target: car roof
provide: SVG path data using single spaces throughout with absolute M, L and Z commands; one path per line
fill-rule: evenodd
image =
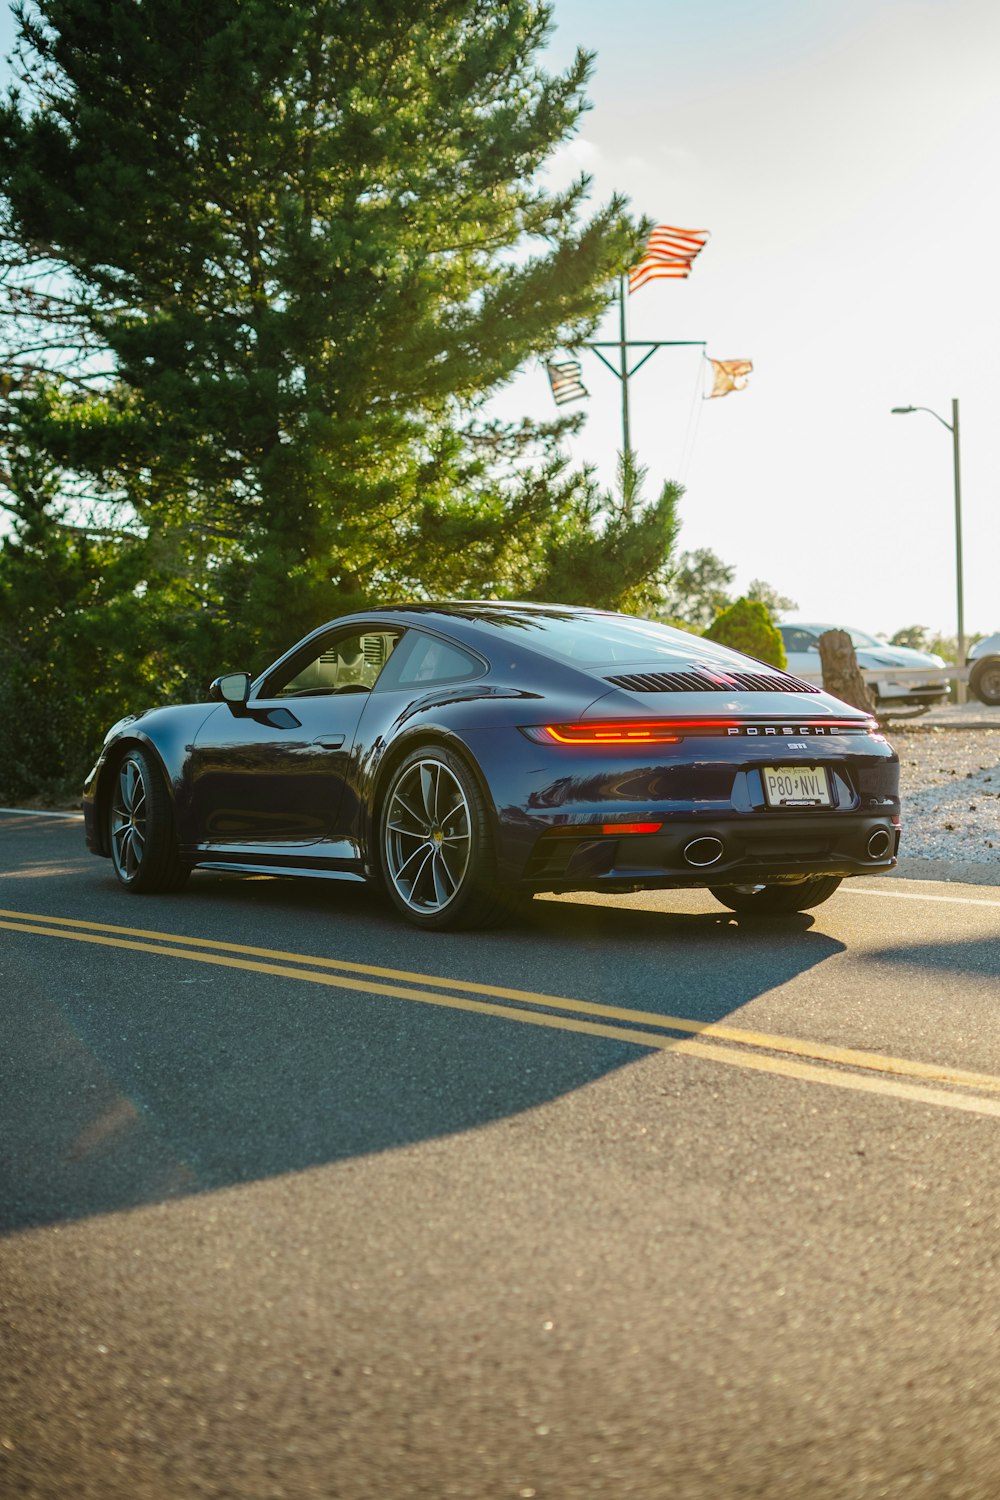
M 591 607 L 530 601 L 504 600 L 408 601 L 372 606 L 366 613 L 439 614 L 469 618 L 492 614 L 528 614 L 555 616 L 576 615 L 602 615 L 630 619 L 638 617 L 624 615 L 618 611 Z
M 837 629 L 850 629 L 854 627 L 823 623 L 799 621 L 784 621 L 778 625 L 777 629 L 800 629 L 821 632 Z

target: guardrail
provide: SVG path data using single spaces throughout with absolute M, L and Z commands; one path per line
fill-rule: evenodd
M 941 680 L 945 682 L 955 681 L 967 683 L 970 673 L 970 668 L 949 665 L 940 669 L 887 667 L 872 669 L 860 669 L 863 680 L 867 683 L 875 683 L 883 681 L 926 683 Z M 804 673 L 798 672 L 793 674 L 804 680 L 822 685 L 822 671 Z
M 862 669 L 861 675 L 866 682 L 877 682 L 881 680 L 932 682 L 939 678 L 948 681 L 957 681 L 968 682 L 970 669 L 966 667 L 949 666 L 940 669 L 902 668 Z

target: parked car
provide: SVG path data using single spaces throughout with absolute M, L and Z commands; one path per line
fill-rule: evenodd
M 942 657 L 905 647 L 889 645 L 864 631 L 839 625 L 792 622 L 777 625 L 785 647 L 788 671 L 806 680 L 822 684 L 822 672 L 819 649 L 819 637 L 828 630 L 843 629 L 850 635 L 861 671 L 885 672 L 871 686 L 878 704 L 935 706 L 948 700 L 949 680 L 943 673 L 946 663 Z M 893 669 L 926 668 L 927 678 L 896 677 Z
M 804 681 L 712 642 L 654 622 L 590 609 L 491 602 L 376 608 L 331 622 L 306 637 L 255 679 L 240 672 L 217 677 L 205 702 L 130 713 L 110 730 L 83 793 L 87 845 L 107 859 L 126 892 L 179 889 L 193 868 L 362 879 L 382 889 L 403 917 L 424 928 L 474 927 L 535 892 L 705 886 L 726 906 L 755 916 L 802 910 L 825 900 L 845 877 L 891 870 L 899 842 L 898 759 L 872 718 Z
M 970 668 L 969 685 L 972 692 L 983 704 L 1000 705 L 1000 633 L 995 633 L 977 642 L 968 652 L 966 660 Z

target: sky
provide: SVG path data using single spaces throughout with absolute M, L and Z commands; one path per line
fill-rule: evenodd
M 709 547 L 735 568 L 737 589 L 761 577 L 798 602 L 797 618 L 853 625 L 886 634 L 916 623 L 954 635 L 957 615 L 952 434 L 928 413 L 892 416 L 894 405 L 927 406 L 951 423 L 953 397 L 959 400 L 966 633 L 1000 631 L 1000 391 L 996 307 L 1000 204 L 996 186 L 1000 125 L 1000 8 L 992 0 L 636 0 L 556 0 L 549 66 L 564 66 L 578 45 L 597 54 L 589 114 L 551 169 L 557 182 L 583 169 L 592 174 L 595 206 L 617 189 L 654 222 L 712 231 L 688 281 L 653 281 L 627 300 L 631 339 L 705 339 L 710 357 L 752 359 L 755 368 L 746 390 L 703 401 L 701 351 L 660 349 L 630 383 L 632 442 L 652 489 L 667 478 L 683 482 L 681 550 Z M 611 482 L 621 441 L 620 386 L 592 354 L 583 352 L 587 423 L 572 451 Z M 526 369 L 495 404 L 507 416 L 554 409 L 541 367 Z M 617 308 L 597 336 L 617 338 Z
M 708 547 L 736 569 L 737 590 L 760 577 L 797 602 L 800 619 L 858 626 L 885 635 L 915 623 L 953 635 L 957 616 L 952 434 L 928 413 L 892 416 L 894 405 L 926 406 L 950 423 L 953 397 L 959 400 L 966 633 L 1000 631 L 1000 350 L 996 312 L 1000 201 L 996 188 L 1000 124 L 1000 5 L 988 0 L 553 0 L 555 28 L 544 65 L 563 68 L 579 46 L 597 55 L 579 134 L 550 164 L 553 183 L 591 173 L 595 208 L 617 190 L 652 221 L 712 232 L 687 281 L 653 281 L 628 300 L 630 338 L 704 340 L 710 357 L 751 359 L 755 369 L 745 390 L 705 402 L 700 349 L 660 349 L 630 383 L 633 447 L 648 472 L 649 493 L 667 478 L 682 482 L 680 550 Z M 586 426 L 570 450 L 611 484 L 621 443 L 620 386 L 585 350 Z M 496 398 L 493 409 L 507 418 L 554 412 L 544 371 L 533 363 Z M 13 29 L 5 7 L 0 13 L 0 54 L 8 52 Z M 617 308 L 597 336 L 617 338 Z

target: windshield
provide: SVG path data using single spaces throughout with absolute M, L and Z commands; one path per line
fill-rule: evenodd
M 827 624 L 813 625 L 782 625 L 778 627 L 788 649 L 794 651 L 808 649 L 804 637 L 809 636 L 815 646 L 820 635 L 833 630 L 844 630 L 848 635 L 855 649 L 862 648 L 884 649 L 887 643 L 868 633 L 854 628 Z

